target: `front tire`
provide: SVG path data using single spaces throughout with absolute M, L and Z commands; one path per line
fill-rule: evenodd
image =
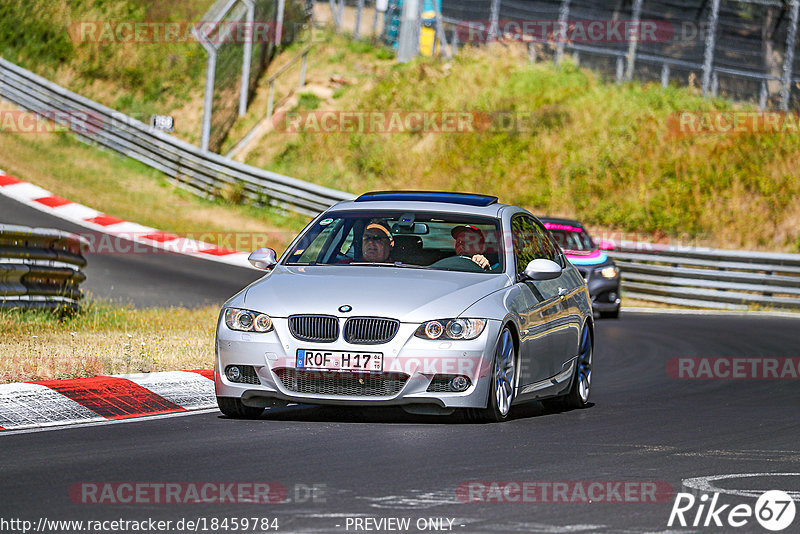
M 505 327 L 499 336 L 492 367 L 491 382 L 488 394 L 487 407 L 483 409 L 468 409 L 466 413 L 468 419 L 477 422 L 501 422 L 507 420 L 516 390 L 516 352 L 513 337 L 509 328 Z
M 585 408 L 588 404 L 591 391 L 592 370 L 593 362 L 593 341 L 589 326 L 585 326 L 581 335 L 581 342 L 571 389 L 564 399 L 565 403 L 568 407 L 580 409 Z
M 217 397 L 218 406 L 221 412 L 228 417 L 238 419 L 258 419 L 263 413 L 265 408 L 252 407 L 244 405 L 241 400 L 237 398 L 221 397 Z

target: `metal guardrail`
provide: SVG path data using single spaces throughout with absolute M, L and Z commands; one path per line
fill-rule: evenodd
M 800 254 L 792 254 L 682 247 L 637 242 L 623 241 L 612 251 L 607 251 L 621 270 L 621 284 L 625 296 L 636 299 L 705 308 L 744 309 L 754 305 L 763 307 L 800 309 Z
M 80 270 L 88 264 L 82 253 L 88 245 L 87 241 L 79 236 L 58 230 L 0 224 L 0 308 L 20 307 L 25 308 L 41 308 L 73 310 L 77 308 L 82 297 L 79 285 L 87 276 Z
M 18 106 L 67 126 L 80 137 L 139 161 L 164 173 L 178 185 L 205 198 L 217 197 L 227 190 L 235 190 L 251 204 L 275 206 L 308 215 L 316 215 L 338 201 L 353 198 L 351 194 L 327 188 L 240 163 L 201 149 L 149 126 L 133 118 L 74 93 L 0 57 L 0 96 Z

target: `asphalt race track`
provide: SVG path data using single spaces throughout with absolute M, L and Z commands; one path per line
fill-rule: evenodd
M 93 297 L 107 299 L 136 306 L 168 306 L 173 305 L 196 306 L 208 304 L 221 304 L 245 286 L 260 277 L 259 271 L 216 263 L 183 255 L 173 254 L 137 244 L 137 250 L 149 250 L 153 253 L 135 254 L 91 254 L 87 256 L 88 265 L 84 270 L 88 279 L 81 285 L 81 289 Z M 76 233 L 86 233 L 87 229 L 42 212 L 0 195 L 0 223 L 37 227 L 55 228 Z
M 729 532 L 730 528 L 666 526 L 675 496 L 685 479 L 702 476 L 763 473 L 760 477 L 736 477 L 714 483 L 723 489 L 720 503 L 753 505 L 756 498 L 729 494 L 735 490 L 783 489 L 800 493 L 800 474 L 800 379 L 677 379 L 668 372 L 670 360 L 680 357 L 775 358 L 795 357 L 800 321 L 792 318 L 624 313 L 620 320 L 597 321 L 592 406 L 584 410 L 547 410 L 537 403 L 517 408 L 510 422 L 492 425 L 466 424 L 457 417 L 443 418 L 408 415 L 398 409 L 365 410 L 295 406 L 267 413 L 258 421 L 231 420 L 214 411 L 185 415 L 56 429 L 0 433 L 0 531 L 23 531 L 2 520 L 30 521 L 41 532 L 74 532 L 78 527 L 40 527 L 39 520 L 172 520 L 162 532 L 253 532 L 252 523 L 248 529 L 211 528 L 214 519 L 277 518 L 278 532 L 426 532 L 443 531 L 460 532 Z M 131 302 L 136 306 L 219 303 L 259 276 L 257 272 L 187 257 L 163 254 L 89 256 L 85 289 L 96 295 Z M 152 497 L 110 504 L 120 492 L 95 505 L 82 491 L 87 487 L 120 488 L 124 482 L 148 487 L 183 482 L 183 487 L 213 483 L 219 487 L 236 482 L 247 487 L 248 483 L 268 485 L 281 502 L 254 504 L 152 502 Z M 584 488 L 596 483 L 607 489 L 622 482 L 668 489 L 653 502 L 641 502 L 641 495 L 610 492 L 598 502 L 587 503 L 575 495 L 551 502 L 555 483 Z M 0 222 L 83 231 L 78 227 L 0 196 Z M 463 492 L 464 488 L 511 488 L 539 487 L 538 493 Z M 737 532 L 767 532 L 752 520 Z M 201 522 L 193 527 L 175 524 L 180 519 Z M 131 531 L 109 524 L 105 532 Z M 797 533 L 800 516 L 789 530 Z M 408 518 L 409 528 L 397 527 Z
M 581 411 L 547 412 L 537 403 L 516 411 L 513 420 L 503 424 L 473 425 L 451 418 L 412 416 L 394 410 L 354 411 L 337 408 L 291 407 L 267 414 L 257 421 L 230 420 L 213 413 L 0 436 L 0 473 L 3 516 L 29 520 L 120 519 L 277 518 L 280 532 L 356 532 L 354 519 L 412 518 L 408 532 L 433 531 L 417 529 L 415 523 L 420 518 L 441 518 L 457 532 L 730 532 L 732 528 L 667 528 L 673 495 L 657 503 L 611 502 L 462 502 L 458 489 L 466 481 L 542 482 L 579 481 L 650 481 L 681 491 L 682 479 L 709 475 L 800 472 L 799 380 L 678 380 L 667 375 L 667 362 L 673 357 L 714 356 L 759 358 L 793 356 L 797 345 L 799 321 L 787 318 L 696 316 L 627 313 L 619 320 L 598 321 L 592 406 Z M 264 482 L 286 489 L 286 503 L 267 504 L 81 504 L 81 497 L 69 496 L 70 486 L 80 482 L 218 483 L 233 482 Z M 800 490 L 800 476 L 720 481 L 719 487 Z M 753 504 L 755 499 L 722 495 L 721 502 Z M 766 532 L 753 521 L 735 532 Z M 308 487 L 318 487 L 316 498 L 310 498 Z M 798 518 L 787 532 L 797 532 Z

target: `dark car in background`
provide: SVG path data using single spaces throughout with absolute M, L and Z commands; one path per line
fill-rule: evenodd
M 552 234 L 556 242 L 560 245 L 568 259 L 580 272 L 586 281 L 591 298 L 593 311 L 597 313 L 604 318 L 618 318 L 620 308 L 620 275 L 619 270 L 612 259 L 603 251 L 614 248 L 604 242 L 596 244 L 580 222 L 570 219 L 539 217 L 543 224 Z

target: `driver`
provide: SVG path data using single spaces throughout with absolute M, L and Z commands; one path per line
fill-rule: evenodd
M 450 233 L 455 240 L 455 251 L 458 256 L 466 257 L 470 259 L 483 269 L 487 270 L 490 269 L 490 261 L 484 256 L 485 238 L 481 230 L 472 225 L 462 225 L 454 228 Z
M 362 238 L 362 253 L 363 261 L 375 263 L 383 263 L 387 261 L 394 247 L 394 241 L 391 233 L 387 227 L 377 222 L 371 222 L 365 229 Z

